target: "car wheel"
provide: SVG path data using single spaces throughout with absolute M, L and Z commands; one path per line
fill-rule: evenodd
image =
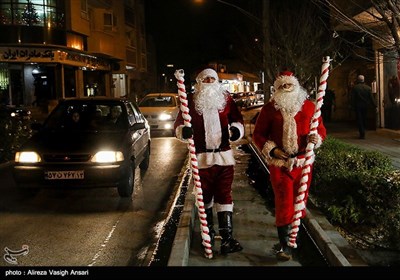
M 142 161 L 139 166 L 141 170 L 147 170 L 149 168 L 150 154 L 150 147 L 148 146 L 145 153 L 144 158 Z
M 134 165 L 133 163 L 129 169 L 128 168 L 127 174 L 124 179 L 122 184 L 118 186 L 118 193 L 120 197 L 129 197 L 132 195 L 133 191 L 135 175 L 135 170 Z

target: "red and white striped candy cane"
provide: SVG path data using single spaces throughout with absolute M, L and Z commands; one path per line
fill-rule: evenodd
M 305 163 L 303 167 L 301 176 L 300 184 L 294 207 L 294 213 L 288 244 L 289 247 L 297 248 L 296 240 L 299 229 L 300 223 L 300 219 L 302 212 L 306 207 L 306 203 L 304 200 L 308 185 L 309 177 L 311 170 L 311 165 L 313 164 L 315 156 L 314 151 L 314 143 L 309 142 L 306 148 L 305 159 Z M 318 119 L 321 114 L 321 107 L 323 103 L 323 99 L 327 85 L 327 81 L 329 74 L 330 60 L 329 56 L 323 58 L 323 62 L 319 86 L 316 98 L 317 98 L 316 103 L 315 110 L 310 126 L 310 134 L 318 134 L 317 130 L 319 123 Z
M 189 141 L 188 146 L 191 162 L 191 168 L 193 175 L 195 187 L 195 195 L 196 205 L 198 210 L 198 214 L 200 221 L 201 233 L 202 239 L 202 243 L 205 249 L 205 257 L 210 259 L 213 258 L 213 254 L 212 249 L 207 221 L 207 216 L 205 212 L 201 185 L 198 167 L 198 163 L 196 153 L 193 137 L 187 140 Z M 177 80 L 178 91 L 180 102 L 180 108 L 184 121 L 184 125 L 191 128 L 191 117 L 189 113 L 188 102 L 187 96 L 184 83 L 184 71 L 181 69 L 175 71 L 175 76 Z

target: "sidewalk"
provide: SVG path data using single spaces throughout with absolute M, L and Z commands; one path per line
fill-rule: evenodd
M 333 137 L 345 142 L 359 147 L 365 149 L 374 151 L 378 151 L 387 156 L 392 160 L 393 165 L 396 169 L 400 169 L 400 130 L 397 131 L 380 128 L 376 130 L 366 130 L 366 139 L 359 139 L 357 127 L 355 123 L 343 122 L 333 122 L 331 123 L 326 123 L 327 134 Z

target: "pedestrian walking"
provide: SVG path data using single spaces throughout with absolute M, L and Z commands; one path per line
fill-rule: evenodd
M 191 127 L 185 126 L 182 114 L 178 115 L 174 125 L 176 137 L 183 142 L 193 137 L 198 164 L 199 173 L 211 243 L 213 245 L 215 234 L 213 216 L 213 208 L 215 204 L 219 227 L 219 232 L 222 239 L 220 250 L 222 254 L 237 252 L 243 249 L 240 243 L 233 236 L 233 208 L 232 187 L 235 161 L 233 152 L 230 146 L 230 142 L 240 140 L 244 135 L 244 123 L 242 115 L 229 93 L 223 89 L 219 81 L 218 74 L 212 69 L 208 68 L 197 74 L 194 92 L 188 95 L 188 106 L 191 118 Z
M 365 83 L 365 77 L 362 75 L 358 75 L 356 84 L 353 88 L 351 92 L 351 100 L 352 106 L 355 111 L 359 135 L 359 139 L 365 139 L 365 134 L 367 118 L 368 108 L 376 108 L 376 106 L 371 87 Z
M 288 245 L 291 226 L 295 212 L 295 201 L 299 193 L 302 175 L 302 170 L 305 164 L 306 145 L 311 141 L 318 149 L 326 136 L 326 130 L 323 124 L 321 115 L 318 119 L 317 133 L 310 134 L 310 124 L 315 112 L 315 103 L 307 99 L 307 91 L 300 86 L 299 82 L 292 72 L 286 71 L 280 73 L 274 83 L 275 91 L 270 101 L 263 106 L 257 119 L 253 133 L 253 141 L 262 153 L 269 169 L 271 184 L 274 192 L 275 218 L 280 245 L 276 255 L 278 260 L 285 261 L 292 259 L 292 248 Z M 311 163 L 307 190 L 305 192 L 304 202 L 306 203 L 308 196 L 308 191 L 311 180 L 312 169 L 313 165 Z M 301 219 L 307 214 L 304 208 L 301 212 Z

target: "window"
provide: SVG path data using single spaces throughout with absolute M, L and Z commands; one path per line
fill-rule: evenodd
M 81 0 L 81 16 L 83 19 L 87 19 L 87 20 L 89 19 L 88 14 L 88 9 L 87 0 Z
M 117 18 L 112 14 L 114 13 L 104 13 L 104 18 L 103 22 L 104 30 L 107 31 L 116 31 L 117 22 Z
M 132 31 L 127 31 L 126 34 L 127 44 L 128 46 L 136 48 L 137 46 L 135 30 L 130 30 Z
M 12 25 L 35 26 L 44 26 L 54 28 L 63 28 L 65 19 L 64 16 L 64 4 L 62 1 L 50 0 L 24 0 L 14 1 L 8 0 L 10 1 L 3 1 L 0 5 L 0 25 Z

